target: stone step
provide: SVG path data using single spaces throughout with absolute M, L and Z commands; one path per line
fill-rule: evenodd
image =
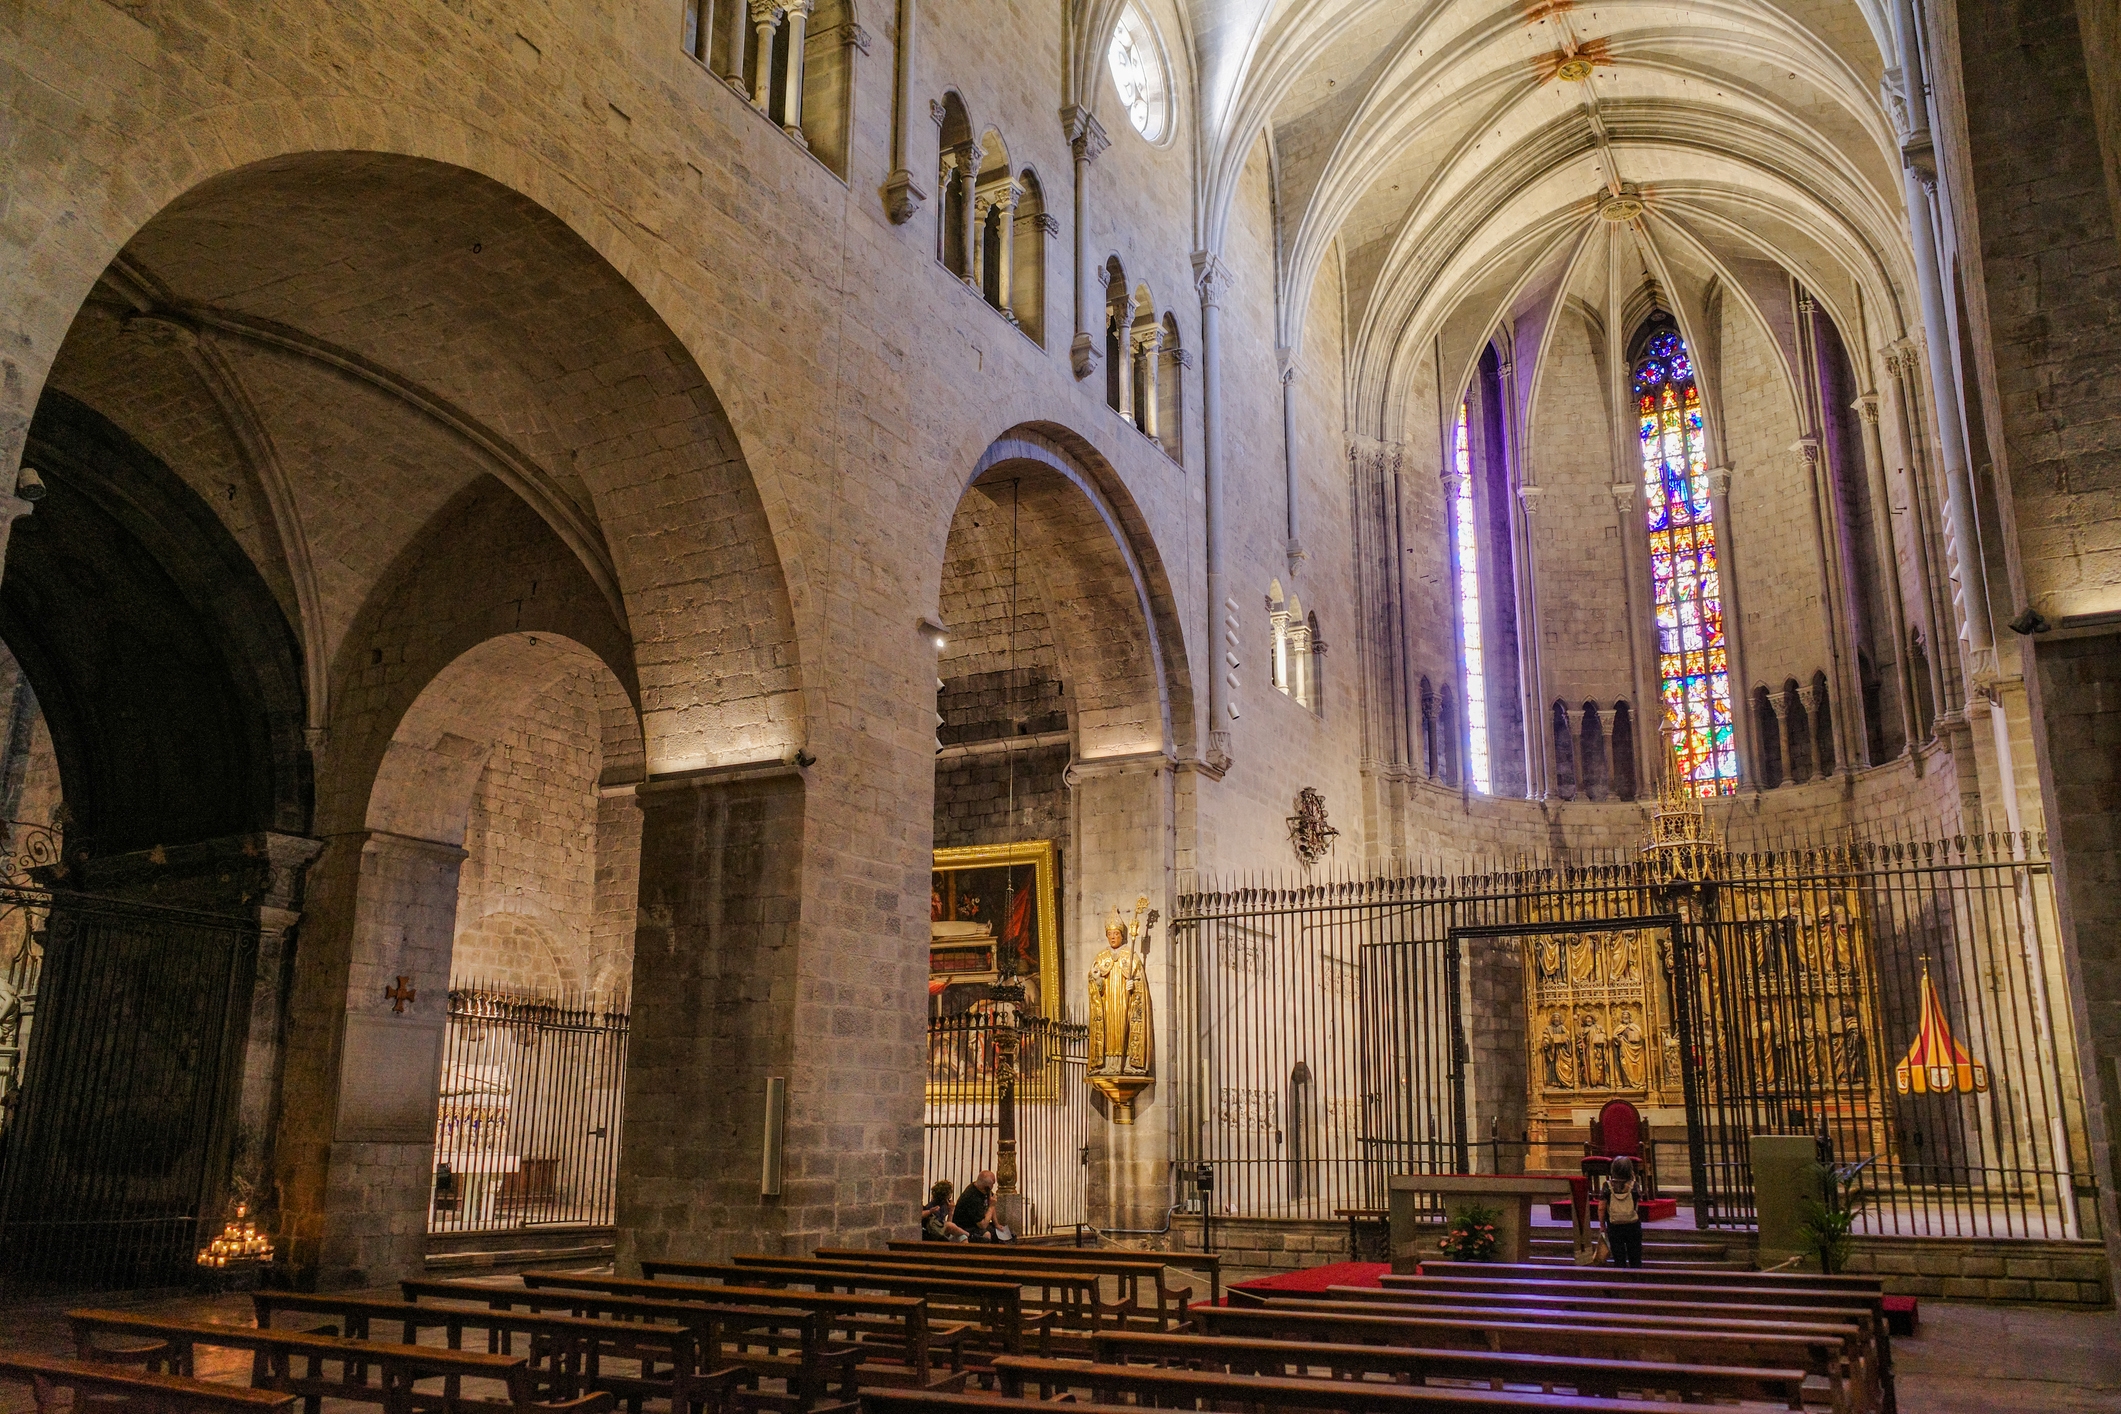
M 1653 1240 L 1650 1234 L 1646 1233 L 1644 1243 L 1645 1257 L 1655 1256 L 1661 1260 L 1720 1262 L 1730 1259 L 1730 1244 L 1718 1241 L 1690 1241 L 1681 1239 Z M 1565 1255 L 1573 1252 L 1573 1239 L 1533 1237 L 1529 1245 L 1534 1255 Z

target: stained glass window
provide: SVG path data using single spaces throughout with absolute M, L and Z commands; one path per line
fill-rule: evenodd
M 1633 373 L 1642 451 L 1665 736 L 1689 792 L 1702 797 L 1734 792 L 1737 764 L 1716 540 L 1707 479 L 1702 407 L 1687 348 L 1678 333 L 1667 329 L 1651 337 Z
M 1462 629 L 1467 729 L 1467 762 L 1470 784 L 1484 795 L 1490 790 L 1489 747 L 1476 526 L 1477 522 L 1468 435 L 1468 406 L 1461 402 L 1455 432 L 1455 496 L 1454 533 L 1457 552 L 1459 604 Z

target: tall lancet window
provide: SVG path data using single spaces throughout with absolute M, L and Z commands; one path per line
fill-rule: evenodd
M 1462 628 L 1466 715 L 1468 781 L 1484 795 L 1490 791 L 1490 762 L 1477 538 L 1477 514 L 1468 435 L 1468 402 L 1460 403 L 1454 436 L 1455 486 L 1454 540 L 1457 554 L 1459 610 Z
M 1665 736 L 1689 792 L 1703 797 L 1734 792 L 1737 768 L 1715 528 L 1707 479 L 1702 407 L 1688 351 L 1678 332 L 1666 329 L 1651 336 L 1634 371 L 1644 472 Z

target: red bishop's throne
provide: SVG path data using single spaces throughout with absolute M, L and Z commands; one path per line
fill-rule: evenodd
M 1640 1180 L 1638 1195 L 1643 1198 L 1657 1197 L 1654 1163 L 1654 1144 L 1648 1139 L 1647 1126 L 1639 1110 L 1627 1100 L 1615 1099 L 1607 1102 L 1591 1122 L 1589 1143 L 1581 1163 L 1582 1172 L 1592 1183 L 1594 1191 L 1600 1191 L 1608 1178 L 1614 1159 L 1625 1156 L 1634 1160 Z

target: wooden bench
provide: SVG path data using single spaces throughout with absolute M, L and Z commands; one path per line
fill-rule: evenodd
M 1740 1271 L 1686 1268 L 1563 1267 L 1532 1263 L 1513 1264 L 1424 1260 L 1416 1276 L 1503 1277 L 1549 1280 L 1625 1281 L 1700 1286 L 1787 1286 L 1883 1293 L 1883 1279 L 1867 1275 Z
M 1088 1388 L 1092 1400 L 1116 1404 L 1123 1395 L 1140 1404 L 1236 1403 L 1267 1409 L 1297 1408 L 1332 1409 L 1347 1414 L 1396 1414 L 1401 1411 L 1526 1409 L 1604 1414 L 1669 1414 L 1669 1404 L 1621 1399 L 1403 1385 L 1371 1381 L 1331 1381 L 1133 1365 L 1096 1364 L 1031 1357 L 999 1357 L 997 1365 L 1005 1393 L 1022 1397 L 1028 1385 L 1041 1393 Z
M 865 1358 L 853 1371 L 857 1387 L 905 1383 L 922 1389 L 938 1383 L 931 1350 L 938 1334 L 952 1354 L 952 1373 L 940 1381 L 963 1386 L 963 1346 L 967 1327 L 953 1324 L 932 1330 L 926 1301 L 919 1297 L 791 1291 L 785 1288 L 651 1281 L 566 1274 L 525 1273 L 524 1286 L 534 1290 L 586 1290 L 709 1304 L 724 1302 L 754 1306 L 779 1306 L 817 1314 L 830 1329 L 847 1332 L 865 1357 L 891 1352 L 895 1362 L 887 1366 Z
M 1823 1379 L 1836 1414 L 1856 1414 L 1848 1352 L 1854 1334 L 1844 1329 L 1749 1331 L 1650 1319 L 1634 1325 L 1590 1319 L 1579 1324 L 1562 1311 L 1502 1320 L 1491 1314 L 1413 1313 L 1407 1310 L 1322 1303 L 1318 1308 L 1277 1302 L 1263 1308 L 1193 1308 L 1206 1333 L 1220 1336 L 1330 1343 L 1366 1343 L 1424 1349 L 1482 1350 L 1596 1359 L 1609 1357 L 1619 1343 L 1636 1359 L 1660 1365 L 1711 1365 L 1800 1370 Z
M 876 1390 L 863 1392 L 860 1403 L 863 1414 L 1027 1414 L 1033 1407 L 1029 1401 L 1000 1394 L 984 1393 L 941 1394 L 926 1392 Z M 1139 1406 L 1084 1403 L 1070 1403 L 1061 1407 L 1069 1414 L 1139 1414 Z
M 1039 1272 L 1051 1266 L 1069 1272 L 1092 1272 L 1118 1280 L 1126 1298 L 1139 1310 L 1154 1310 L 1170 1326 L 1186 1322 L 1186 1307 L 1197 1299 L 1193 1287 L 1172 1287 L 1163 1274 L 1178 1265 L 1155 1253 L 1131 1253 L 1084 1247 L 1051 1247 L 1047 1249 L 1022 1249 L 1005 1244 L 995 1248 L 985 1242 L 888 1242 L 887 1251 L 896 1259 L 963 1268 L 1006 1268 Z M 1209 1271 L 1209 1301 L 1222 1298 L 1222 1271 L 1219 1260 Z M 819 1249 L 819 1257 L 843 1257 L 858 1249 Z
M 1164 1252 L 1136 1252 L 1125 1249 L 999 1244 L 946 1243 L 895 1240 L 886 1243 L 890 1251 L 939 1252 L 951 1260 L 976 1261 L 997 1257 L 1023 1262 L 1064 1262 L 1089 1257 L 1100 1261 L 1127 1262 L 1139 1267 L 1170 1268 L 1206 1275 L 1210 1284 L 1209 1300 L 1219 1300 L 1222 1294 L 1220 1254 L 1187 1250 Z
M 1505 1382 L 1537 1384 L 1547 1394 L 1564 1385 L 1574 1393 L 1619 1398 L 1623 1393 L 1674 1394 L 1687 1399 L 1718 1396 L 1781 1402 L 1788 1410 L 1803 1410 L 1803 1370 L 1736 1366 L 1660 1365 L 1627 1359 L 1552 1356 L 1508 1352 L 1420 1349 L 1390 1346 L 1135 1333 L 1108 1333 L 1094 1337 L 1092 1359 L 1101 1364 L 1152 1362 L 1259 1375 L 1361 1379 L 1378 1375 L 1419 1384 L 1431 1377 L 1488 1381 L 1492 1389 L 1502 1389 Z
M 113 1311 L 79 1310 L 67 1313 L 81 1358 L 132 1361 L 179 1376 L 193 1376 L 196 1346 L 245 1350 L 253 1355 L 252 1387 L 301 1396 L 311 1414 L 325 1397 L 380 1405 L 390 1414 L 434 1410 L 452 1414 L 486 1410 L 488 1414 L 531 1414 L 535 1411 L 564 1411 L 568 1414 L 604 1414 L 613 1407 L 612 1395 L 601 1392 L 562 1401 L 539 1401 L 536 1382 L 526 1357 L 456 1351 L 438 1347 L 377 1343 L 331 1336 L 165 1319 Z M 97 1343 L 98 1334 L 115 1334 L 150 1343 L 144 1350 L 112 1350 Z M 506 1391 L 501 1398 L 464 1395 L 466 1379 L 497 1383 Z M 445 1385 L 439 1394 L 417 1390 L 418 1381 L 440 1378 Z M 327 1364 L 340 1367 L 336 1379 L 323 1373 Z
M 855 1255 L 837 1255 L 851 1249 L 825 1249 L 814 1258 L 736 1257 L 736 1262 L 784 1264 L 791 1261 L 855 1270 L 922 1275 L 932 1273 L 958 1279 L 1006 1282 L 1038 1294 L 1026 1299 L 1027 1310 L 1053 1314 L 1057 1328 L 1080 1331 L 1126 1326 L 1141 1313 L 1127 1289 L 1125 1277 L 1116 1278 L 1122 1286 L 1116 1301 L 1106 1301 L 1103 1290 L 1106 1274 L 1079 1270 L 1056 1263 L 1041 1263 L 1020 1267 L 1006 1264 L 927 1262 L 903 1254 L 853 1250 Z M 1160 1329 L 1183 1321 L 1182 1303 L 1162 1316 L 1141 1316 L 1141 1322 Z
M 30 1383 L 39 1414 L 57 1414 L 62 1407 L 52 1396 L 58 1388 L 73 1391 L 75 1411 L 87 1411 L 91 1402 L 113 1404 L 131 1414 L 291 1414 L 294 1394 L 211 1382 L 171 1374 L 127 1371 L 107 1363 L 25 1353 L 0 1354 L 0 1379 Z
M 419 1344 L 422 1331 L 440 1330 L 449 1349 L 464 1349 L 466 1332 L 482 1333 L 487 1353 L 512 1355 L 519 1337 L 533 1369 L 553 1395 L 570 1398 L 595 1390 L 607 1390 L 637 1414 L 644 1397 L 669 1399 L 671 1414 L 719 1414 L 738 1382 L 739 1371 L 704 1372 L 696 1333 L 688 1327 L 462 1305 L 428 1305 L 356 1296 L 261 1292 L 252 1295 L 258 1328 L 271 1330 L 278 1315 L 329 1318 L 338 1329 L 316 1332 L 369 1341 L 378 1322 L 402 1344 Z M 628 1374 L 609 1367 L 622 1360 L 636 1363 L 639 1372 Z
M 1860 1313 L 1882 1408 L 1890 1414 L 1896 1409 L 1890 1328 L 1876 1277 L 1829 1278 L 1823 1287 L 1800 1274 L 1716 1273 L 1722 1280 L 1701 1282 L 1678 1279 L 1694 1273 L 1659 1273 L 1645 1281 L 1635 1269 L 1549 1269 L 1518 1264 L 1491 1272 L 1477 1272 L 1478 1264 L 1454 1264 L 1451 1275 L 1431 1275 L 1427 1263 L 1420 1275 L 1387 1275 L 1381 1291 L 1505 1291 L 1533 1295 L 1568 1293 L 1627 1301 L 1655 1300 L 1705 1306 L 1756 1304 L 1794 1309 Z
M 730 1263 L 643 1260 L 643 1280 L 710 1280 L 726 1284 L 781 1286 L 795 1281 L 821 1291 L 873 1291 L 926 1298 L 932 1318 L 940 1313 L 970 1328 L 993 1353 L 1049 1353 L 1048 1342 L 1056 1317 L 1051 1312 L 1026 1312 L 1022 1287 L 1007 1281 L 977 1279 L 955 1271 L 937 1272 L 910 1266 L 827 1263 L 810 1259 L 740 1255 Z
M 803 1409 L 834 1401 L 832 1390 L 839 1390 L 839 1401 L 851 1401 L 859 1388 L 855 1372 L 863 1352 L 858 1346 L 830 1342 L 828 1324 L 818 1313 L 777 1306 L 650 1299 L 583 1289 L 537 1290 L 470 1280 L 406 1280 L 399 1284 L 407 1300 L 485 1302 L 490 1309 L 562 1313 L 621 1322 L 666 1323 L 692 1332 L 702 1375 L 719 1380 L 729 1370 L 741 1371 L 751 1385 L 744 1402 L 773 1402 L 755 1387 L 760 1377 L 783 1379 L 788 1390 L 784 1402 Z

